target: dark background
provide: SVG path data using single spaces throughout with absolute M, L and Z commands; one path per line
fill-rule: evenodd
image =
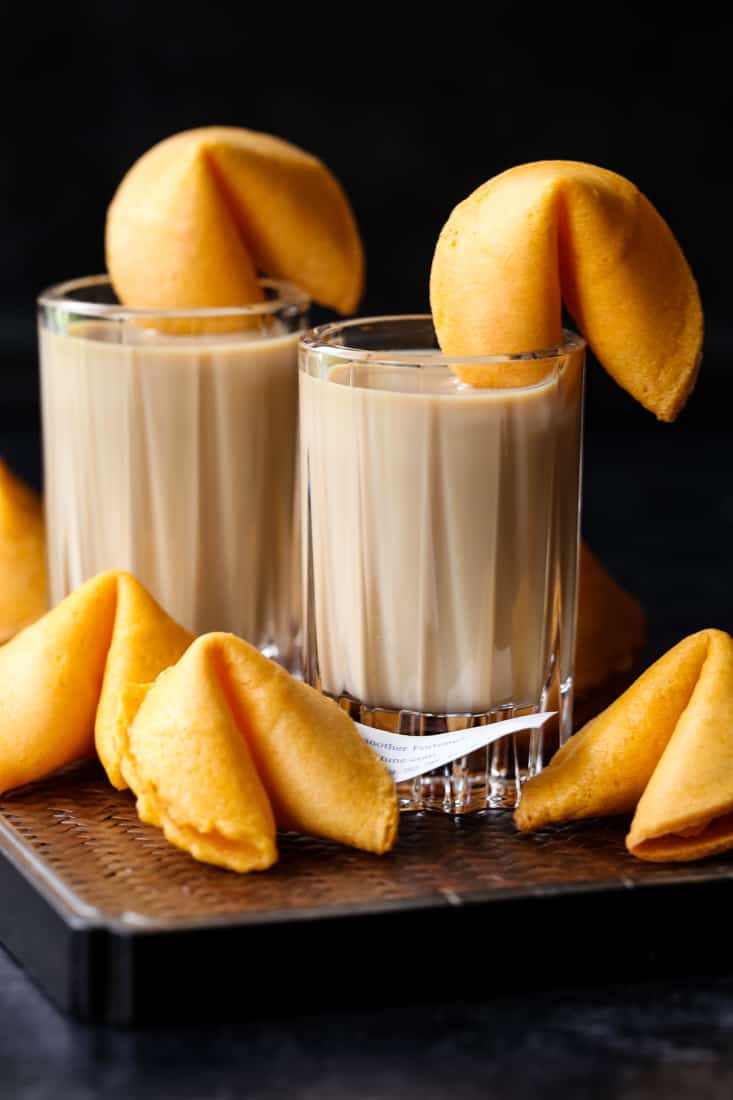
M 437 235 L 453 206 L 486 179 L 516 162 L 555 157 L 593 161 L 630 177 L 662 211 L 682 244 L 701 285 L 708 321 L 708 367 L 723 367 L 731 334 L 730 181 L 724 166 L 731 138 L 731 42 L 728 22 L 657 19 L 641 5 L 586 6 L 583 21 L 537 15 L 532 6 L 496 3 L 477 9 L 446 5 L 432 17 L 416 10 L 407 30 L 399 30 L 410 8 L 393 4 L 388 18 L 378 10 L 345 7 L 295 17 L 288 6 L 254 18 L 251 5 L 211 4 L 196 6 L 110 4 L 13 9 L 21 26 L 4 42 L 2 116 L 5 135 L 0 164 L 0 311 L 5 400 L 33 400 L 33 300 L 43 286 L 102 269 L 105 209 L 126 169 L 150 146 L 176 130 L 224 122 L 274 132 L 318 154 L 345 184 L 361 227 L 368 255 L 368 285 L 362 313 L 426 309 L 429 265 Z M 621 402 L 625 422 L 642 424 L 631 402 Z M 719 409 L 707 369 L 700 387 Z M 610 387 L 599 404 L 618 401 Z
M 618 578 L 640 596 L 654 616 L 649 655 L 711 620 L 733 628 L 727 564 L 733 559 L 733 503 L 729 382 L 732 346 L 731 183 L 726 168 L 731 137 L 731 18 L 706 18 L 702 7 L 680 20 L 642 5 L 586 6 L 580 19 L 525 5 L 444 6 L 429 12 L 395 4 L 389 9 L 308 7 L 299 15 L 287 5 L 255 17 L 251 5 L 146 5 L 116 4 L 14 9 L 14 33 L 5 37 L 0 75 L 0 110 L 5 138 L 0 156 L 0 394 L 0 452 L 36 485 L 41 479 L 34 296 L 50 283 L 102 270 L 105 209 L 126 169 L 152 144 L 177 130 L 205 124 L 234 124 L 274 132 L 321 156 L 346 186 L 362 230 L 369 264 L 363 314 L 427 309 L 429 265 L 437 236 L 452 207 L 485 179 L 517 162 L 555 157 L 592 161 L 627 175 L 655 202 L 676 233 L 698 278 L 706 311 L 706 350 L 700 382 L 678 423 L 660 425 L 591 362 L 588 372 L 584 529 Z M 705 620 L 697 598 L 703 578 L 719 577 Z
M 703 573 L 720 577 L 713 609 L 718 625 L 733 627 L 733 604 L 724 567 L 733 557 L 733 504 L 729 383 L 732 346 L 731 181 L 726 169 L 731 136 L 731 18 L 707 17 L 699 6 L 683 20 L 643 5 L 587 6 L 576 19 L 530 5 L 447 6 L 423 11 L 395 3 L 390 9 L 276 7 L 255 17 L 252 6 L 215 3 L 195 6 L 115 4 L 14 9 L 14 33 L 4 38 L 0 111 L 5 134 L 0 162 L 0 394 L 0 452 L 37 485 L 41 478 L 34 315 L 34 296 L 50 283 L 102 270 L 105 209 L 126 169 L 152 144 L 177 130 L 205 124 L 235 124 L 277 133 L 319 155 L 345 184 L 362 230 L 368 256 L 368 281 L 363 314 L 427 309 L 429 265 L 437 236 L 452 207 L 485 179 L 517 162 L 554 157 L 592 161 L 627 175 L 655 202 L 676 233 L 699 281 L 706 310 L 706 350 L 700 383 L 677 424 L 658 424 L 591 362 L 588 375 L 584 528 L 610 568 L 655 611 L 658 633 L 649 654 L 702 624 L 695 601 Z
M 419 13 L 408 31 L 370 11 L 345 6 L 319 18 L 316 6 L 300 21 L 284 7 L 269 18 L 253 18 L 252 6 L 210 3 L 193 10 L 126 3 L 64 6 L 63 13 L 29 7 L 26 27 L 5 43 L 3 121 L 6 129 L 0 183 L 4 261 L 0 275 L 0 302 L 23 321 L 38 290 L 52 282 L 102 269 L 105 208 L 126 169 L 152 144 L 178 130 L 205 124 L 234 124 L 274 132 L 320 155 L 343 182 L 355 208 L 368 251 L 369 275 L 365 312 L 423 309 L 427 303 L 427 278 L 434 242 L 452 207 L 484 180 L 516 162 L 557 157 L 595 162 L 629 176 L 663 212 L 685 249 L 703 290 L 712 338 L 718 339 L 733 289 L 725 250 L 730 240 L 730 181 L 724 168 L 731 123 L 730 27 L 718 20 L 700 26 L 644 15 L 645 5 L 587 9 L 582 23 L 535 16 L 532 6 L 494 2 L 473 13 L 457 4 L 440 12 L 443 23 Z

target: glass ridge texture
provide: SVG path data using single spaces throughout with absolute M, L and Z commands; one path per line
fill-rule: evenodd
M 166 611 L 196 635 L 215 629 L 235 632 L 291 668 L 297 657 L 299 590 L 296 519 L 297 340 L 308 323 L 309 299 L 296 286 L 262 279 L 266 300 L 255 305 L 207 310 L 137 310 L 120 305 L 106 276 L 96 276 L 53 287 L 39 296 L 39 330 L 49 585 L 53 605 L 94 574 L 109 569 L 128 569 L 146 586 Z
M 429 316 L 353 320 L 311 330 L 300 343 L 300 403 L 303 612 L 303 667 L 306 680 L 340 702 L 360 722 L 393 732 L 426 735 L 474 726 L 545 709 L 557 710 L 560 741 L 572 730 L 572 678 L 576 617 L 584 342 L 569 332 L 561 346 L 520 356 L 450 359 L 440 353 Z M 456 813 L 517 804 L 522 781 L 541 768 L 547 749 L 542 731 L 515 735 L 399 787 L 402 808 Z M 511 388 L 465 386 L 450 367 L 511 364 Z M 525 365 L 532 384 L 517 385 Z

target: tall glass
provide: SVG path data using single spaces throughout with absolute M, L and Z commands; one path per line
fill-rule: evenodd
M 195 634 L 215 629 L 236 632 L 288 666 L 294 662 L 298 626 L 298 559 L 293 546 L 297 424 L 297 340 L 308 321 L 309 299 L 292 285 L 263 279 L 264 302 L 240 308 L 154 311 L 120 307 L 107 278 L 101 275 L 53 287 L 39 297 L 39 319 L 49 582 L 53 604 L 98 571 L 114 568 L 129 570 L 150 590 L 166 610 Z
M 440 354 L 429 315 L 354 320 L 315 328 L 302 339 L 300 350 L 300 402 L 304 603 L 303 658 L 305 679 L 340 702 L 359 722 L 393 732 L 423 735 L 468 728 L 546 709 L 552 678 L 558 679 L 561 737 L 571 732 L 579 522 L 584 342 L 568 331 L 561 346 L 522 356 L 455 359 Z M 457 813 L 516 803 L 522 781 L 543 767 L 542 731 L 514 736 L 399 786 L 401 807 Z M 461 381 L 450 367 L 489 370 L 493 385 L 483 389 Z

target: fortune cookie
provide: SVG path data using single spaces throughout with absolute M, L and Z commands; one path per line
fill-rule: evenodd
M 106 257 L 112 283 L 121 301 L 130 306 L 155 309 L 242 306 L 263 299 L 256 272 L 294 282 L 319 303 L 347 314 L 355 309 L 364 288 L 364 257 L 358 230 L 344 190 L 320 160 L 291 144 L 270 135 L 237 128 L 211 127 L 182 132 L 156 145 L 135 163 L 120 184 L 107 213 Z
M 691 665 L 701 660 L 701 667 L 688 704 L 681 713 L 668 744 L 639 802 L 626 843 L 629 850 L 636 856 L 653 861 L 685 861 L 708 856 L 733 847 L 733 637 L 721 631 L 709 630 L 696 635 L 698 652 L 690 660 Z
M 122 764 L 123 776 L 136 796 L 139 816 L 144 822 L 162 829 L 167 840 L 199 860 L 241 872 L 267 869 L 277 861 L 276 826 L 271 805 L 227 698 L 227 687 L 215 663 L 208 667 L 199 650 L 175 669 L 161 675 L 142 697 L 135 691 L 131 710 L 139 709 L 129 729 L 126 751 Z
M 0 645 L 45 613 L 47 606 L 44 520 L 41 500 L 33 491 L 14 477 L 4 462 L 0 461 Z
M 563 301 L 601 364 L 622 387 L 661 420 L 674 421 L 695 384 L 701 358 L 703 317 L 697 286 L 681 249 L 663 218 L 631 182 L 616 174 L 592 165 L 566 161 L 546 161 L 515 167 L 487 181 L 454 209 L 441 233 L 433 259 L 430 292 L 435 327 L 442 351 L 454 356 L 505 355 L 553 348 L 562 342 L 561 305 Z M 468 366 L 470 385 L 495 384 L 493 368 L 489 365 L 486 383 Z M 456 364 L 454 371 L 462 378 L 462 365 Z
M 128 731 L 128 752 L 122 766 L 123 775 L 137 796 L 141 818 L 162 828 L 168 840 L 201 859 L 240 871 L 267 866 L 274 860 L 274 820 L 279 827 L 342 842 L 370 852 L 383 853 L 393 846 L 399 820 L 395 786 L 387 769 L 359 735 L 351 719 L 335 703 L 293 677 L 246 642 L 230 634 L 215 633 L 199 637 L 176 665 L 162 674 L 147 693 Z
M 134 687 L 152 682 L 161 671 L 176 663 L 193 640 L 193 636 L 165 613 L 143 586 L 133 577 L 125 573 L 107 573 L 107 585 L 116 585 L 117 598 L 113 630 L 108 649 L 102 688 L 95 721 L 95 746 L 100 760 L 113 786 L 122 790 L 126 785 L 120 768 L 127 749 L 127 730 L 134 715 L 139 697 L 134 694 Z
M 556 755 L 545 770 L 526 784 L 514 819 L 521 830 L 532 831 L 551 823 L 637 811 L 626 844 L 640 858 L 664 860 L 695 859 L 733 846 L 733 639 L 723 631 L 708 629 L 685 638 L 650 667 L 619 699 L 585 726 Z
M 127 679 L 150 681 L 168 664 L 178 659 L 192 638 L 166 615 L 131 575 L 112 571 L 93 578 L 0 649 L 0 793 L 42 778 L 59 768 L 94 754 L 95 732 L 100 756 L 114 781 L 118 775 L 119 759 L 124 747 L 119 720 L 117 700 Z
M 628 685 L 637 667 L 645 642 L 645 616 L 638 602 L 617 584 L 585 543 L 581 543 L 578 582 L 578 620 L 574 677 L 576 714 L 598 711 Z

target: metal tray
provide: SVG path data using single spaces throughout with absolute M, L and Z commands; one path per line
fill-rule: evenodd
M 455 820 L 435 815 L 403 817 L 396 850 L 380 858 L 305 837 L 282 836 L 280 862 L 270 872 L 241 876 L 200 864 L 168 844 L 159 831 L 139 823 L 131 795 L 112 790 L 97 766 L 88 765 L 0 799 L 0 940 L 60 1008 L 84 1020 L 128 1024 L 146 1020 L 290 1011 L 333 1002 L 402 1003 L 428 996 L 485 996 L 500 988 L 732 969 L 728 914 L 733 894 L 733 861 L 725 856 L 694 865 L 653 865 L 634 860 L 624 849 L 625 821 L 588 822 L 521 837 L 507 813 L 495 812 Z

